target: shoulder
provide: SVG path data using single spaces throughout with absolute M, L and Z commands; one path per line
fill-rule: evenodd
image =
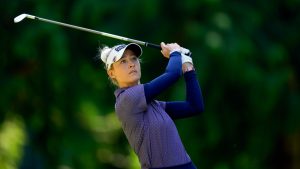
M 142 97 L 144 96 L 144 89 L 143 85 L 139 84 L 141 85 L 137 85 L 127 88 L 120 88 L 115 91 L 115 94 L 117 101 L 125 99 L 132 99 Z
M 131 87 L 121 89 L 117 89 L 115 92 L 116 99 L 116 103 L 115 105 L 116 111 L 128 112 L 139 111 L 144 111 L 147 107 L 146 99 L 145 96 L 144 87 L 142 84 Z

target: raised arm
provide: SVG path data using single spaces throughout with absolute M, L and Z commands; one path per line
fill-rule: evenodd
M 158 77 L 148 83 L 144 84 L 144 88 L 146 100 L 147 102 L 148 103 L 158 95 L 174 83 L 179 79 L 182 73 L 181 69 L 182 69 L 181 55 L 180 51 L 180 47 L 177 43 L 171 44 L 167 44 L 161 43 L 162 50 L 161 53 L 162 53 L 164 57 L 169 58 L 169 60 L 168 64 L 164 73 Z
M 197 79 L 196 73 L 191 65 L 186 65 L 182 67 L 185 72 L 184 75 L 186 86 L 186 100 L 184 101 L 170 102 L 166 102 L 166 107 L 165 109 L 166 111 L 172 119 L 179 119 L 193 116 L 199 114 L 204 111 L 204 106 L 202 94 L 201 89 L 199 83 Z M 190 63 L 185 63 L 188 64 Z

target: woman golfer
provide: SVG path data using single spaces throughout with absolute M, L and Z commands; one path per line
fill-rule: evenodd
M 143 52 L 139 44 L 131 43 L 127 45 L 124 44 L 115 46 L 111 48 L 107 47 L 100 49 L 99 55 L 104 63 L 108 75 L 111 80 L 118 88 L 114 93 L 116 98 L 115 109 L 117 116 L 121 123 L 124 132 L 131 146 L 137 155 L 139 159 L 142 169 L 197 169 L 184 148 L 173 120 L 192 116 L 198 114 L 203 111 L 203 103 L 201 91 L 192 62 L 191 58 L 181 53 L 182 48 L 178 44 L 174 43 L 169 44 L 161 43 L 161 52 L 165 58 L 169 59 L 165 72 L 153 80 L 148 83 L 140 84 L 141 72 L 139 58 Z M 183 73 L 186 85 L 186 101 L 167 102 L 155 100 L 156 96 L 165 90 L 173 84 L 180 78 Z

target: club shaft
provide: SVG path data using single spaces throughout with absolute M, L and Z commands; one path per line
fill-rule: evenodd
M 116 39 L 133 43 L 137 43 L 137 44 L 146 46 L 154 48 L 161 49 L 160 45 L 150 43 L 137 40 L 120 36 L 104 32 L 94 30 L 82 27 L 69 24 L 60 22 L 47 19 L 35 16 L 34 19 L 50 23 L 54 24 L 71 28 L 75 29 L 92 33 L 108 37 Z M 33 19 L 32 17 L 31 19 Z

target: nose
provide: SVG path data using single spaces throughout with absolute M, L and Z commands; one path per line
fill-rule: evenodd
M 136 64 L 132 61 L 129 61 L 129 67 L 134 67 L 135 65 Z

